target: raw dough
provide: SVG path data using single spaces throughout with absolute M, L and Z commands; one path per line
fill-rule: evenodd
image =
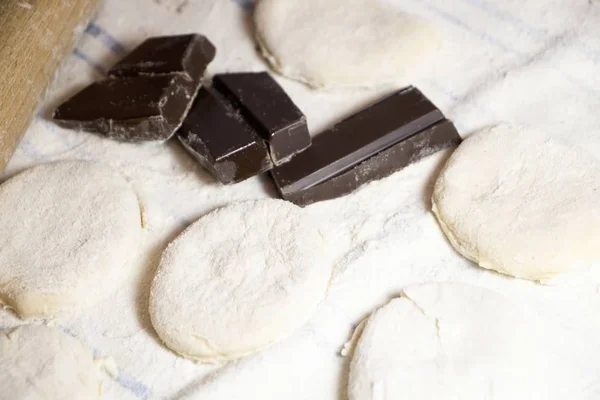
M 600 162 L 584 152 L 546 137 L 537 132 L 507 125 L 503 125 L 486 130 L 467 139 L 452 155 L 436 182 L 433 197 L 433 210 L 449 240 L 459 252 L 482 267 L 520 278 L 545 281 L 556 275 L 579 270 L 600 262 Z
M 237 203 L 214 211 L 192 225 L 165 250 L 151 290 L 150 313 L 154 327 L 162 340 L 173 350 L 186 357 L 204 362 L 211 362 L 236 359 L 255 352 L 283 339 L 305 323 L 323 298 L 329 283 L 332 267 L 327 247 L 316 222 L 302 209 L 290 203 L 278 200 L 266 200 Z
M 49 317 L 93 303 L 113 291 L 132 270 L 128 262 L 137 249 L 142 233 L 140 210 L 137 198 L 129 183 L 117 172 L 104 165 L 83 161 L 67 161 L 42 165 L 28 170 L 9 180 L 0 187 L 0 288 L 0 301 L 16 311 L 22 317 Z
M 566 384 L 561 378 L 561 360 L 553 355 L 544 339 L 549 336 L 538 319 L 499 294 L 488 290 L 462 284 L 430 284 L 406 289 L 403 295 L 377 310 L 368 318 L 358 340 L 351 363 L 348 394 L 350 400 L 411 400 L 415 399 L 474 400 L 496 399 L 501 400 L 542 400 L 569 398 L 555 384 Z
M 41 325 L 28 325 L 16 329 L 9 333 L 0 333 L 0 400 L 35 400 L 39 399 L 76 400 L 96 399 L 100 397 L 100 383 L 99 374 L 91 352 L 78 341 L 57 329 Z
M 260 0 L 255 11 L 256 37 L 263 54 L 274 70 L 285 76 L 305 83 L 315 88 L 342 86 L 352 86 L 367 87 L 398 83 L 406 72 L 423 62 L 424 55 L 441 44 L 441 36 L 433 26 L 415 16 L 398 12 L 385 5 L 379 0 L 304 0 L 300 1 L 280 0 Z

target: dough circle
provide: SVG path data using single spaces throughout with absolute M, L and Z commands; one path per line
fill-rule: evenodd
M 448 160 L 435 185 L 433 196 L 433 211 L 450 241 L 459 252 L 482 267 L 520 278 L 545 281 L 557 275 L 584 269 L 600 262 L 600 162 L 585 152 L 546 137 L 537 132 L 507 125 L 501 125 L 478 133 L 464 141 Z
M 214 211 L 193 224 L 171 243 L 165 251 L 151 289 L 150 312 L 152 322 L 159 336 L 169 348 L 188 358 L 203 362 L 215 362 L 236 359 L 258 351 L 285 338 L 307 321 L 323 298 L 327 290 L 332 268 L 329 252 L 316 222 L 302 209 L 290 203 L 279 200 L 264 200 L 237 203 Z
M 556 399 L 554 382 L 564 383 L 560 375 L 562 363 L 560 359 L 554 359 L 544 340 L 549 334 L 535 317 L 502 296 L 489 290 L 461 284 L 427 284 L 406 289 L 403 296 L 395 299 L 373 313 L 363 324 L 364 328 L 358 339 L 350 365 L 348 393 L 349 400 L 436 399 L 476 400 L 489 399 Z
M 274 70 L 285 76 L 302 82 L 314 88 L 333 87 L 369 87 L 400 83 L 400 79 L 411 69 L 423 62 L 423 55 L 440 46 L 441 36 L 435 27 L 418 17 L 392 10 L 380 0 L 306 0 L 299 1 L 281 0 L 260 0 L 255 11 L 256 38 L 264 56 Z
M 84 161 L 62 161 L 34 167 L 10 179 L 0 186 L 0 283 L 0 301 L 16 311 L 22 317 L 49 317 L 92 304 L 111 293 L 131 271 L 128 262 L 140 243 L 142 229 L 138 199 L 131 186 L 118 172 L 101 164 Z
M 98 370 L 94 362 L 92 353 L 79 341 L 57 329 L 48 327 L 44 325 L 26 325 L 7 333 L 0 332 L 0 387 L 0 399 L 7 400 L 43 399 L 52 400 L 81 400 L 98 399 L 100 395 L 100 382 Z

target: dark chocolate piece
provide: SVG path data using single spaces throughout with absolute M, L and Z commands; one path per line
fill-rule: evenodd
M 337 176 L 308 189 L 284 195 L 283 198 L 300 206 L 305 206 L 317 202 L 337 198 L 351 193 L 365 183 L 384 178 L 401 169 L 429 155 L 446 148 L 456 146 L 461 143 L 461 138 L 450 120 L 445 120 L 398 143 Z
M 110 69 L 108 73 L 110 77 L 133 77 L 143 75 L 150 75 L 179 73 L 195 82 L 199 82 L 209 63 L 214 59 L 216 52 L 214 45 L 204 36 L 196 34 L 156 37 L 148 39 L 141 44 L 122 60 Z
M 191 106 L 200 86 L 201 79 L 208 65 L 215 56 L 215 48 L 204 36 L 193 34 L 189 35 L 157 37 L 148 39 L 109 71 L 110 79 L 92 84 L 58 107 L 53 116 L 57 124 L 72 129 L 80 129 L 98 133 L 120 141 L 137 141 L 168 140 L 180 126 Z
M 202 165 L 224 184 L 228 184 L 241 181 L 270 169 L 272 165 L 267 149 L 263 141 L 256 133 L 244 120 L 239 113 L 218 94 L 211 89 L 201 88 L 195 101 L 178 134 L 179 139 L 187 150 L 199 160 Z
M 316 136 L 308 149 L 294 157 L 291 161 L 273 169 L 272 174 L 279 191 L 283 197 L 296 192 L 308 189 L 338 175 L 395 144 L 444 119 L 443 115 L 417 88 L 409 87 L 393 94 L 339 123 L 331 129 Z
M 213 87 L 224 95 L 239 109 L 248 123 L 252 125 L 260 136 L 267 141 L 272 161 L 276 166 L 286 162 L 293 156 L 310 146 L 311 140 L 306 121 L 306 117 L 294 103 L 281 86 L 266 72 L 258 73 L 236 73 L 216 75 L 213 79 Z
M 144 76 L 129 78 L 109 79 L 94 83 L 81 91 L 57 108 L 53 116 L 56 123 L 61 126 L 72 129 L 79 129 L 99 133 L 120 141 L 168 140 L 181 124 L 197 91 L 197 85 L 191 82 L 181 75 L 170 75 Z

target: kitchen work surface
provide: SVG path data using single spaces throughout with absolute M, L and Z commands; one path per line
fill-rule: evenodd
M 556 399 L 600 399 L 600 270 L 594 269 L 541 284 L 506 277 L 479 268 L 456 253 L 443 235 L 430 209 L 433 184 L 451 150 L 438 153 L 382 180 L 370 183 L 349 196 L 308 206 L 304 209 L 320 221 L 336 261 L 329 291 L 310 321 L 287 339 L 262 352 L 224 365 L 197 364 L 166 349 L 153 329 L 148 310 L 150 284 L 165 246 L 195 220 L 215 209 L 237 201 L 277 197 L 276 191 L 269 177 L 255 177 L 235 185 L 222 186 L 184 150 L 178 141 L 140 144 L 120 143 L 93 134 L 62 129 L 48 119 L 57 106 L 89 83 L 105 78 L 106 70 L 149 36 L 200 32 L 218 48 L 215 60 L 208 66 L 207 75 L 231 72 L 259 72 L 269 69 L 255 48 L 250 2 L 223 0 L 106 0 L 76 48 L 64 64 L 46 100 L 2 176 L 3 180 L 31 166 L 52 161 L 78 159 L 104 162 L 122 173 L 132 184 L 140 199 L 145 230 L 129 279 L 113 295 L 94 306 L 48 322 L 84 343 L 108 372 L 103 373 L 102 399 L 228 399 L 345 400 L 350 358 L 339 354 L 360 321 L 413 284 L 440 282 L 465 283 L 496 291 L 544 320 L 547 351 L 565 364 L 564 386 Z M 455 125 L 464 138 L 485 127 L 504 122 L 529 127 L 583 149 L 600 160 L 600 3 L 596 0 L 384 0 L 400 10 L 426 18 L 440 29 L 444 40 L 441 49 L 395 87 L 380 89 L 314 91 L 301 84 L 276 75 L 276 79 L 306 116 L 312 135 L 324 131 L 382 96 L 409 84 L 419 88 Z M 0 330 L 8 329 L 25 323 L 8 310 L 0 310 Z

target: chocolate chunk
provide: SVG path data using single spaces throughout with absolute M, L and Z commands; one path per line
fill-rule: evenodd
M 281 86 L 266 72 L 258 73 L 237 73 L 216 75 L 213 80 L 213 87 L 227 97 L 240 111 L 249 124 L 251 124 L 260 136 L 267 141 L 272 161 L 276 166 L 286 162 L 293 156 L 310 146 L 311 140 L 306 121 L 306 117 L 294 103 Z
M 272 175 L 280 193 L 285 197 L 293 193 L 305 190 L 324 182 L 352 168 L 363 161 L 428 127 L 444 119 L 443 115 L 417 88 L 409 87 L 393 94 L 339 123 L 331 129 L 316 136 L 313 140 L 313 144 L 305 151 L 297 155 L 291 161 L 272 169 Z
M 300 206 L 305 206 L 317 202 L 337 198 L 351 193 L 365 183 L 384 178 L 401 169 L 429 155 L 446 148 L 456 146 L 461 143 L 461 138 L 450 120 L 445 120 L 400 142 L 344 172 L 328 180 L 310 188 L 284 195 L 283 198 Z
M 179 139 L 187 150 L 198 159 L 200 163 L 224 184 L 228 184 L 238 182 L 263 172 L 271 168 L 272 164 L 266 147 L 263 141 L 230 104 L 212 89 L 202 88 L 178 134 Z
M 216 52 L 214 45 L 204 36 L 196 34 L 156 37 L 148 39 L 135 49 L 126 57 L 109 70 L 109 76 L 116 77 L 164 74 L 181 73 L 194 82 L 199 82 L 209 63 L 214 59 Z
M 204 36 L 193 34 L 189 35 L 157 37 L 148 39 L 109 71 L 109 79 L 92 84 L 58 107 L 53 116 L 57 124 L 72 129 L 80 129 L 98 133 L 120 141 L 143 141 L 168 140 L 180 126 L 191 106 L 200 86 L 201 79 L 208 65 L 215 56 L 215 48 Z
M 92 84 L 81 91 L 57 108 L 53 116 L 56 123 L 61 126 L 72 129 L 80 129 L 105 135 L 116 140 L 127 141 L 168 140 L 181 124 L 197 91 L 197 85 L 191 82 L 181 75 L 158 75 L 129 78 L 109 79 Z

